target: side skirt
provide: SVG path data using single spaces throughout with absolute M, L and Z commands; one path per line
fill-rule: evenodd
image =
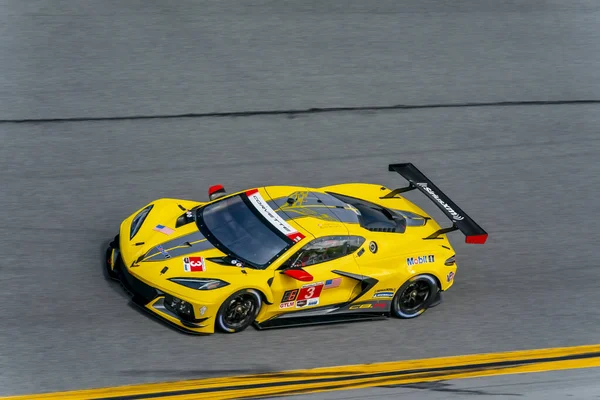
M 376 320 L 389 318 L 391 302 L 390 300 L 374 300 L 326 306 L 298 311 L 287 314 L 281 314 L 264 321 L 256 322 L 253 324 L 259 329 L 267 329 L 285 327 L 311 325 L 329 324 L 341 322 L 346 322 L 366 320 Z
M 358 313 L 356 314 L 324 315 L 325 316 L 300 316 L 292 318 L 277 318 L 265 321 L 261 323 L 254 322 L 254 326 L 259 330 L 275 329 L 293 327 L 331 324 L 340 323 L 364 321 L 385 320 L 389 318 L 389 316 L 384 314 L 376 314 Z

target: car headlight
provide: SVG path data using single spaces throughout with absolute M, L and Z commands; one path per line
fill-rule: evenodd
M 149 205 L 151 206 L 148 206 L 142 210 L 133 218 L 130 229 L 130 240 L 132 239 L 139 230 L 144 221 L 151 209 L 152 209 L 153 205 Z
M 203 279 L 189 278 L 170 278 L 169 280 L 179 284 L 193 289 L 202 290 L 211 290 L 215 289 L 229 285 L 230 284 L 226 282 L 218 279 L 213 279 L 207 278 Z

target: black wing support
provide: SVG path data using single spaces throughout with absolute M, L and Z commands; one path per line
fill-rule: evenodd
M 390 164 L 388 170 L 392 172 L 396 172 L 403 176 L 409 183 L 408 186 L 394 190 L 380 198 L 382 199 L 395 198 L 398 194 L 417 189 L 420 191 L 440 208 L 445 215 L 452 221 L 452 227 L 440 229 L 424 239 L 434 239 L 443 234 L 459 230 L 466 236 L 466 243 L 477 244 L 484 244 L 489 234 L 484 230 L 445 194 L 429 179 L 411 163 L 402 163 L 400 164 Z

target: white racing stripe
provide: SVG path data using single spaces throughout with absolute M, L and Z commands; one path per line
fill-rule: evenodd
M 275 212 L 268 204 L 260 194 L 257 188 L 246 192 L 247 197 L 260 213 L 274 226 L 292 240 L 298 242 L 305 238 L 305 236 L 290 225 Z

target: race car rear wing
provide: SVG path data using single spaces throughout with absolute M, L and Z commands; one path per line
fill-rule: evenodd
M 405 178 L 409 183 L 408 187 L 399 188 L 392 191 L 380 199 L 394 198 L 398 194 L 416 189 L 420 190 L 424 194 L 438 206 L 442 211 L 453 223 L 451 227 L 440 229 L 424 239 L 434 239 L 443 234 L 459 230 L 466 236 L 466 243 L 477 244 L 484 244 L 488 236 L 487 232 L 483 229 L 461 209 L 429 179 L 411 163 L 403 163 L 399 164 L 390 164 L 387 170 L 397 172 Z

